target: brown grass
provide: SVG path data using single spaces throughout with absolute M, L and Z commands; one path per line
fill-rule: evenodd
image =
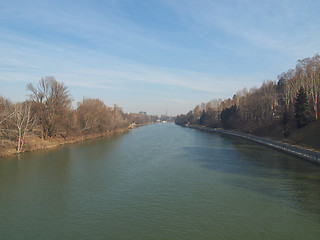
M 263 137 L 269 138 L 287 143 L 292 145 L 296 145 L 305 148 L 312 150 L 320 151 L 320 120 L 312 122 L 311 122 L 306 126 L 300 129 L 294 128 L 296 127 L 291 128 L 290 133 L 286 138 L 282 133 L 282 126 L 278 125 L 276 126 L 267 134 Z
M 97 134 L 84 135 L 80 136 L 73 136 L 65 138 L 61 137 L 63 136 L 47 138 L 46 140 L 43 140 L 39 137 L 34 135 L 28 136 L 26 137 L 25 144 L 23 148 L 23 152 L 35 151 L 37 150 L 46 149 L 50 149 L 55 148 L 62 145 L 80 142 L 110 135 L 118 134 L 123 132 L 128 131 L 128 128 L 124 128 L 122 129 L 118 129 L 114 131 L 101 133 Z M 5 144 L 6 145 L 1 147 L 0 152 L 0 157 L 7 157 L 12 155 L 17 154 L 16 148 L 14 142 L 8 142 Z

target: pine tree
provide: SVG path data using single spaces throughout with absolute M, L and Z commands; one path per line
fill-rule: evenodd
M 286 138 L 288 136 L 290 132 L 289 131 L 290 127 L 289 125 L 290 121 L 289 112 L 286 110 L 283 114 L 282 122 L 283 124 L 283 133 Z
M 294 108 L 295 106 L 295 116 L 298 128 L 301 128 L 307 125 L 310 119 L 310 113 L 308 100 L 307 95 L 304 88 L 302 87 L 300 87 L 296 98 Z

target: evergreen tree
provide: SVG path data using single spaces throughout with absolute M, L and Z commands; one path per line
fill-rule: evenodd
M 282 122 L 283 124 L 283 133 L 286 138 L 289 134 L 289 127 L 290 129 L 289 125 L 290 121 L 289 112 L 286 110 L 283 114 Z
M 223 127 L 223 128 L 227 129 L 231 128 L 230 120 L 235 116 L 238 111 L 238 109 L 236 105 L 231 106 L 230 108 L 226 108 L 222 110 L 221 115 L 221 123 Z
M 302 128 L 302 127 L 306 126 L 310 119 L 310 113 L 308 100 L 307 95 L 304 88 L 302 87 L 300 87 L 295 102 L 295 116 L 298 128 Z
M 207 115 L 205 111 L 206 110 L 203 110 L 200 118 L 199 123 L 201 125 L 205 125 L 207 120 Z

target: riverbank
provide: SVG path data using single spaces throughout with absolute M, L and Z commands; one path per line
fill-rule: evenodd
M 289 132 L 288 136 L 283 136 L 283 126 L 278 124 L 274 126 L 263 134 L 258 136 L 265 138 L 270 139 L 281 142 L 311 150 L 320 152 L 320 120 L 314 120 L 316 121 L 309 122 L 306 126 L 302 128 L 296 128 L 295 124 L 287 131 Z
M 259 147 L 246 144 L 213 134 L 208 135 L 198 130 L 182 128 L 173 124 L 152 124 L 126 133 L 78 144 L 67 145 L 60 148 L 27 154 L 0 161 L 0 210 L 3 221 L 0 221 L 1 239 L 21 239 L 25 240 L 48 239 L 88 240 L 93 239 L 199 239 L 203 240 L 222 239 L 236 239 L 243 235 L 248 240 L 288 239 L 292 240 L 311 239 L 320 239 L 319 165 L 306 163 L 289 155 Z
M 289 144 L 265 138 L 256 136 L 254 135 L 237 132 L 221 129 L 216 128 L 212 128 L 196 125 L 190 125 L 187 127 L 213 132 L 220 133 L 229 135 L 243 138 L 258 143 L 265 145 L 284 152 L 291 154 L 310 161 L 320 164 L 320 152 L 307 149 L 298 146 L 294 146 Z
M 50 137 L 44 140 L 34 135 L 26 136 L 25 141 L 25 145 L 23 151 L 20 153 L 42 150 L 51 149 L 56 148 L 63 145 L 82 142 L 94 139 L 98 139 L 99 138 L 123 133 L 130 130 L 129 128 L 120 128 L 122 129 L 117 129 L 113 131 L 110 131 L 106 132 L 87 135 L 76 136 L 62 137 L 63 136 L 55 137 Z M 16 150 L 16 147 L 13 143 L 6 148 L 2 150 L 0 154 L 0 158 L 4 158 L 12 156 L 18 154 Z

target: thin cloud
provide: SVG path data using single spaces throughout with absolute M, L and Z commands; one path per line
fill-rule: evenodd
M 275 79 L 278 74 L 293 67 L 298 59 L 310 56 L 319 51 L 318 42 L 320 35 L 320 20 L 317 10 L 320 6 L 317 1 L 227 1 L 220 2 L 207 0 L 198 1 L 190 0 L 181 1 L 172 0 L 140 2 L 135 4 L 125 1 L 89 2 L 41 1 L 32 5 L 30 1 L 17 1 L 13 0 L 1 3 L 0 12 L 1 25 L 0 30 L 0 81 L 5 84 L 6 89 L 16 89 L 17 84 L 30 82 L 37 83 L 42 76 L 54 76 L 80 93 L 90 96 L 98 93 L 110 101 L 111 96 L 123 104 L 134 99 L 140 99 L 142 94 L 148 101 L 138 103 L 146 106 L 152 97 L 160 102 L 152 102 L 153 106 L 160 106 L 162 102 L 167 102 L 171 99 L 171 104 L 184 110 L 183 103 L 189 106 L 191 102 L 195 104 L 215 98 L 231 97 L 238 90 L 259 85 L 265 79 Z
M 1 62 L 6 62 L 11 68 L 22 69 L 26 71 L 37 72 L 41 69 L 47 68 L 47 75 L 59 76 L 59 80 L 74 85 L 80 85 L 87 86 L 91 84 L 92 87 L 112 89 L 118 89 L 114 87 L 105 87 L 111 83 L 115 84 L 133 82 L 152 83 L 170 86 L 175 86 L 202 92 L 213 93 L 226 93 L 222 90 L 218 90 L 217 83 L 221 86 L 221 82 L 227 84 L 225 88 L 219 89 L 229 89 L 233 83 L 229 84 L 225 77 L 215 77 L 196 72 L 179 69 L 174 70 L 136 63 L 130 63 L 122 59 L 105 56 L 101 56 L 101 60 L 96 67 L 87 67 L 92 65 L 90 55 L 100 56 L 89 50 L 89 57 L 85 57 L 86 53 L 82 54 L 77 54 L 75 49 L 71 50 L 65 50 L 62 55 L 58 55 L 61 51 L 60 47 L 56 47 L 35 41 L 28 40 L 28 48 L 22 47 L 18 50 L 15 49 L 15 45 L 6 44 L 6 50 L 0 59 Z M 25 39 L 14 36 L 15 41 L 25 41 Z M 20 74 L 18 77 L 22 82 L 24 79 Z M 46 55 L 43 55 L 44 49 L 46 49 Z M 32 80 L 35 81 L 42 76 L 37 77 L 39 78 Z M 17 80 L 17 77 L 12 78 Z
M 318 27 L 319 23 L 319 18 L 316 9 L 319 9 L 320 5 L 318 1 L 269 1 L 265 2 L 257 1 L 228 1 L 218 4 L 214 2 L 206 0 L 200 1 L 185 1 L 183 5 L 181 1 L 169 1 L 166 3 L 179 14 L 186 24 L 190 22 L 190 17 L 195 24 L 188 24 L 192 27 L 196 27 L 199 32 L 221 31 L 229 35 L 239 36 L 254 45 L 267 49 L 279 52 L 283 54 L 298 52 L 299 57 L 302 55 L 310 54 L 310 48 L 317 49 L 320 32 Z M 306 42 L 307 40 L 307 44 L 301 44 Z

